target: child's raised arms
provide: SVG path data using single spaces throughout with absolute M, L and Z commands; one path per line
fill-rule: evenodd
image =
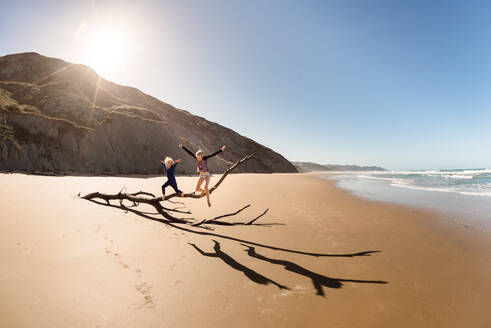
M 178 145 L 178 147 L 183 149 L 191 156 L 195 159 L 196 159 L 195 153 L 194 155 L 193 152 L 181 144 Z
M 219 150 L 214 153 L 213 153 L 210 155 L 203 156 L 203 159 L 207 160 L 208 159 L 215 156 L 220 153 L 224 151 L 226 149 L 226 145 L 223 145 Z

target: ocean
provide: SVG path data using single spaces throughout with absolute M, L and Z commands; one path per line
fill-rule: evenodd
M 368 199 L 409 205 L 437 210 L 457 219 L 464 224 L 469 224 L 479 229 L 491 232 L 491 168 L 478 168 L 476 169 L 455 169 L 433 170 L 372 172 L 360 172 L 331 174 L 323 177 L 330 179 L 335 179 L 339 187 L 349 190 L 357 195 Z

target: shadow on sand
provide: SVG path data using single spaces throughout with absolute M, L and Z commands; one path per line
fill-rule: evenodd
M 325 295 L 323 287 L 334 288 L 340 288 L 343 286 L 342 282 L 362 283 L 383 284 L 389 283 L 385 281 L 371 280 L 357 280 L 349 279 L 333 278 L 322 275 L 311 271 L 293 262 L 284 260 L 268 258 L 255 252 L 255 248 L 247 245 L 242 245 L 248 247 L 247 251 L 248 255 L 254 258 L 274 264 L 276 264 L 284 266 L 285 270 L 310 278 L 314 287 L 317 291 L 317 295 L 323 296 Z
M 359 280 L 336 278 L 328 277 L 311 271 L 293 262 L 279 259 L 275 259 L 266 257 L 257 253 L 252 245 L 272 250 L 316 257 L 345 257 L 349 258 L 361 256 L 369 256 L 380 251 L 371 250 L 354 253 L 337 254 L 321 253 L 316 253 L 283 248 L 237 238 L 209 231 L 196 230 L 200 228 L 193 228 L 170 222 L 164 219 L 153 217 L 148 214 L 129 207 L 103 203 L 95 200 L 88 200 L 99 205 L 117 208 L 126 212 L 131 212 L 143 218 L 161 223 L 179 230 L 195 234 L 202 235 L 234 241 L 239 243 L 247 248 L 248 255 L 256 259 L 284 266 L 285 270 L 310 278 L 318 296 L 326 296 L 322 287 L 333 288 L 341 288 L 344 282 L 380 284 L 389 284 L 385 281 L 373 280 Z M 194 244 L 188 243 L 193 247 L 203 256 L 218 258 L 231 267 L 241 272 L 252 281 L 259 284 L 264 285 L 272 284 L 281 289 L 289 289 L 289 288 L 274 281 L 243 265 L 222 250 L 219 242 L 213 239 L 214 243 L 214 252 L 205 252 Z
M 336 254 L 324 253 L 318 253 L 295 250 L 260 243 L 246 240 L 225 235 L 207 231 L 204 231 L 198 227 L 191 227 L 174 223 L 162 218 L 154 217 L 132 208 L 124 206 L 113 205 L 94 200 L 89 200 L 89 201 L 102 206 L 116 208 L 127 212 L 131 212 L 143 218 L 161 223 L 179 230 L 195 234 L 213 237 L 220 238 L 265 248 L 274 250 L 317 257 L 345 257 L 352 258 L 350 257 L 368 256 L 381 252 L 377 250 L 364 251 L 353 253 Z M 266 225 L 272 225 L 273 223 Z
M 205 252 L 196 246 L 195 244 L 189 243 L 192 246 L 201 254 L 208 257 L 215 257 L 220 259 L 228 265 L 233 268 L 244 273 L 250 280 L 258 284 L 267 285 L 271 283 L 275 285 L 281 289 L 289 289 L 289 288 L 278 283 L 237 262 L 236 260 L 226 253 L 221 250 L 220 243 L 215 240 L 213 240 L 215 244 L 214 247 L 214 253 L 209 253 Z

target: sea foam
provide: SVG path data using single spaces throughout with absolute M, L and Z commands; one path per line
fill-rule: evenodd
M 491 197 L 491 169 L 484 168 L 482 169 L 457 169 L 435 170 L 403 171 L 371 172 L 357 175 L 359 179 L 365 179 L 389 181 L 391 186 L 396 187 L 417 190 L 457 193 L 467 195 Z

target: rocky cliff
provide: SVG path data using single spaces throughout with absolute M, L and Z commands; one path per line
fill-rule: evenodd
M 21 171 L 35 173 L 90 174 L 161 174 L 160 160 L 164 155 L 183 159 L 178 168 L 177 173 L 195 173 L 195 161 L 179 148 L 177 144 L 182 143 L 194 150 L 201 148 L 207 153 L 215 151 L 223 144 L 227 145 L 227 151 L 208 161 L 211 172 L 220 172 L 245 155 L 257 151 L 257 156 L 238 168 L 237 172 L 296 172 L 296 168 L 281 155 L 266 147 L 223 126 L 174 107 L 131 87 L 121 86 L 101 78 L 87 66 L 69 63 L 59 59 L 45 57 L 35 53 L 24 53 L 0 57 L 0 171 Z

